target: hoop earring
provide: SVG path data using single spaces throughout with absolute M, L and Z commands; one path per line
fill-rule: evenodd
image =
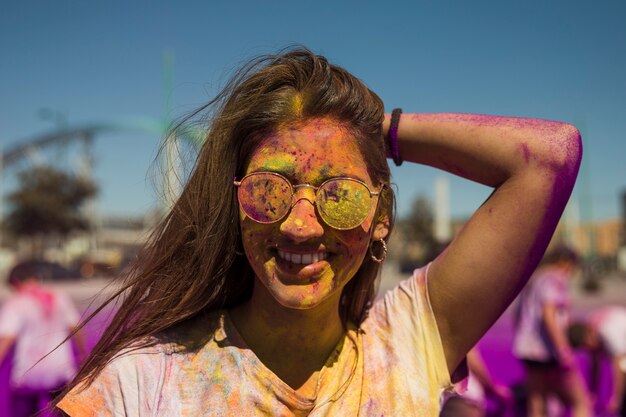
M 373 261 L 380 264 L 380 263 L 384 262 L 385 259 L 387 255 L 387 251 L 388 251 L 386 243 L 384 239 L 380 238 L 380 239 L 376 241 L 372 241 L 369 246 L 369 249 L 370 255 Z M 382 246 L 382 250 L 383 250 L 381 258 L 376 257 L 374 253 L 372 248 L 375 242 L 380 242 Z

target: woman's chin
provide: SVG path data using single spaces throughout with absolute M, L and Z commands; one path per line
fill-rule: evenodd
M 340 294 L 341 288 L 337 287 L 334 275 L 329 267 L 325 273 L 317 274 L 313 277 L 309 277 L 302 279 L 290 274 L 284 276 L 277 271 L 271 276 L 274 278 L 264 284 L 271 296 L 282 306 L 289 309 L 304 310 L 312 309 L 324 303 L 335 296 L 338 300 Z
M 302 310 L 312 309 L 318 306 L 331 297 L 333 293 L 333 289 L 318 280 L 314 282 L 307 284 L 286 285 L 282 283 L 274 283 L 268 290 L 277 302 L 284 307 L 291 309 Z

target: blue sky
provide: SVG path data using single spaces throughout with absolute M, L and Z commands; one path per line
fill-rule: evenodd
M 409 112 L 466 112 L 535 117 L 573 122 L 583 131 L 585 144 L 584 167 L 573 198 L 591 197 L 592 210 L 583 208 L 583 217 L 610 218 L 620 215 L 619 195 L 626 187 L 626 2 L 622 1 L 415 1 L 376 2 L 336 1 L 297 2 L 291 1 L 186 1 L 170 2 L 37 0 L 26 2 L 3 2 L 0 17 L 0 142 L 5 151 L 21 141 L 55 129 L 55 121 L 42 119 L 40 109 L 50 108 L 71 126 L 94 122 L 126 123 L 139 119 L 164 119 L 166 97 L 171 103 L 169 117 L 179 116 L 210 99 L 234 68 L 245 59 L 296 43 L 305 45 L 357 75 L 385 101 L 388 110 L 398 106 Z M 158 193 L 153 190 L 150 167 L 161 139 L 157 134 L 126 132 L 98 136 L 95 146 L 94 174 L 102 190 L 96 206 L 101 213 L 139 215 L 153 206 Z M 404 165 L 391 171 L 399 190 L 399 213 L 404 214 L 417 194 L 432 196 L 433 181 L 439 173 L 432 168 Z M 451 176 L 451 211 L 454 216 L 467 216 L 490 194 L 488 189 Z M 75 166 L 76 145 L 37 154 L 33 159 Z M 173 88 L 168 94 L 164 81 L 164 54 L 173 54 Z M 3 175 L 3 191 L 11 190 L 17 168 L 8 168 Z

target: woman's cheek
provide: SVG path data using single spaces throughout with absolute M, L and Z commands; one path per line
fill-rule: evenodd
M 342 244 L 346 247 L 350 257 L 354 257 L 358 256 L 368 249 L 369 241 L 369 234 L 361 231 L 358 228 L 354 231 L 345 232 L 346 234 L 337 239 L 342 241 Z
M 247 256 L 250 261 L 252 261 L 251 257 L 259 256 L 262 252 L 257 249 L 257 247 L 263 240 L 262 230 L 257 226 L 261 226 L 248 220 L 244 219 L 241 223 L 241 232 L 242 242 Z

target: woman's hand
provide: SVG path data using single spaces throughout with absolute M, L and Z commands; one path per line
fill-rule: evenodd
M 455 369 L 467 352 L 502 313 L 520 291 L 545 251 L 574 185 L 582 154 L 580 135 L 575 127 L 568 124 L 537 119 L 447 113 L 443 114 L 402 114 L 398 134 L 400 154 L 404 160 L 429 165 L 495 188 L 488 200 L 478 209 L 449 246 L 433 263 L 429 271 L 429 294 L 442 339 L 449 369 Z M 390 122 L 388 115 L 382 128 L 386 131 Z

